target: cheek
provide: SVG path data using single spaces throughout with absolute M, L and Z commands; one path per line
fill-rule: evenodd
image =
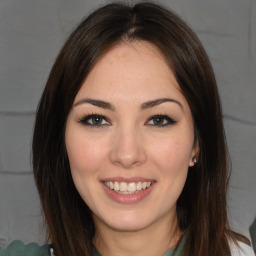
M 96 141 L 89 138 L 86 138 L 78 133 L 72 135 L 66 134 L 66 146 L 72 174 L 76 173 L 82 176 L 82 175 L 86 175 L 92 173 L 96 170 L 97 170 L 100 163 L 104 157 L 104 152 L 101 147 L 99 148 L 97 143 Z
M 187 172 L 188 169 L 191 156 L 192 144 L 193 143 L 190 139 L 184 140 L 184 138 L 180 137 L 176 136 L 178 137 L 167 139 L 162 143 L 160 145 L 156 145 L 153 150 L 152 154 L 154 157 L 155 161 L 159 168 L 161 170 L 167 175 L 175 177 L 181 175 L 182 175 Z
M 95 184 L 98 180 L 98 170 L 100 170 L 100 165 L 104 160 L 104 152 L 95 139 L 86 137 L 84 133 L 78 130 L 69 133 L 67 129 L 65 138 L 66 142 L 66 147 L 70 165 L 71 173 L 75 186 L 81 196 L 86 203 L 89 207 L 93 207 L 94 201 L 94 196 L 97 192 Z

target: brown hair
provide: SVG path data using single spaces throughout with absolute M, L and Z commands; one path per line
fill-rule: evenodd
M 176 77 L 181 89 L 189 104 L 192 114 L 194 123 L 195 137 L 200 149 L 198 164 L 190 169 L 185 186 L 177 202 L 177 214 L 180 228 L 187 233 L 183 255 L 198 256 L 212 255 L 225 256 L 231 255 L 228 240 L 235 239 L 246 241 L 245 238 L 231 231 L 228 225 L 226 197 L 229 174 L 225 137 L 220 103 L 215 78 L 210 62 L 204 49 L 194 32 L 173 12 L 154 3 L 139 3 L 131 7 L 124 4 L 108 4 L 95 11 L 84 20 L 79 25 L 70 36 L 60 52 L 52 69 L 38 107 L 33 138 L 33 165 L 35 178 L 43 209 L 48 230 L 49 239 L 53 242 L 57 255 L 91 255 L 92 241 L 94 234 L 94 226 L 90 210 L 77 192 L 71 176 L 69 163 L 66 151 L 64 137 L 66 120 L 73 103 L 75 97 L 88 74 L 99 57 L 113 46 L 121 41 L 144 40 L 152 43 L 159 48 Z

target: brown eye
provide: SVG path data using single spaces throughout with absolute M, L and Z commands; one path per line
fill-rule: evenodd
M 95 116 L 91 117 L 88 121 L 88 123 L 95 125 L 101 125 L 103 121 L 103 118 L 100 116 Z
M 161 117 L 157 117 L 152 119 L 154 125 L 163 125 L 167 123 L 167 120 Z
M 152 116 L 147 123 L 149 125 L 159 127 L 167 126 L 173 124 L 177 122 L 173 120 L 173 119 L 168 116 L 164 115 L 155 115 L 157 116 Z
M 107 119 L 106 117 L 99 115 L 90 115 L 83 117 L 79 122 L 85 125 L 95 127 L 101 127 L 105 125 L 110 125 L 110 123 Z

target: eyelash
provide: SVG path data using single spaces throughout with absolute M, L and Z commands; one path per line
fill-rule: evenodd
M 175 124 L 178 121 L 176 121 L 167 115 L 157 114 L 158 115 L 154 115 L 150 117 L 147 121 L 147 123 L 150 121 L 158 119 L 161 119 L 159 120 L 166 122 L 163 124 L 157 125 L 151 124 L 148 126 L 153 126 L 159 128 L 164 127 Z
M 91 115 L 86 115 L 81 118 L 78 122 L 86 126 L 88 126 L 94 128 L 102 128 L 105 126 L 107 126 L 111 125 L 110 121 L 104 116 L 103 115 L 95 114 L 89 114 Z M 149 118 L 146 123 L 147 125 L 150 126 L 158 128 L 164 127 L 175 124 L 178 121 L 176 121 L 167 115 L 159 114 L 155 115 L 154 115 Z M 105 123 L 97 124 L 89 123 L 89 120 L 91 120 L 91 122 L 93 118 L 97 118 L 102 122 L 103 121 L 108 123 L 103 124 Z M 155 120 L 156 122 L 156 118 L 157 119 L 163 122 L 163 124 L 148 124 L 149 122 Z
M 111 125 L 109 120 L 104 116 L 97 114 L 89 114 L 91 115 L 86 115 L 82 117 L 79 121 L 79 123 L 80 123 L 86 126 L 98 128 L 102 128 L 103 126 L 107 126 Z M 109 123 L 107 124 L 97 124 L 89 123 L 89 120 L 94 118 L 99 118 L 100 120 L 104 120 Z

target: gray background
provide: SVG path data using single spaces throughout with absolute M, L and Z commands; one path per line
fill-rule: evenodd
M 30 151 L 32 131 L 36 106 L 52 64 L 62 44 L 74 26 L 90 11 L 106 1 L 58 0 L 0 0 L 0 245 L 5 245 L 14 239 L 20 239 L 26 242 L 34 241 L 42 244 L 44 237 L 40 205 L 32 174 L 30 162 Z M 204 44 L 213 64 L 218 82 L 223 105 L 225 123 L 228 143 L 233 164 L 233 171 L 229 193 L 229 211 L 232 227 L 248 236 L 248 228 L 256 215 L 256 118 L 256 0 L 171 0 L 169 1 L 156 1 L 167 5 L 177 12 L 190 24 Z

